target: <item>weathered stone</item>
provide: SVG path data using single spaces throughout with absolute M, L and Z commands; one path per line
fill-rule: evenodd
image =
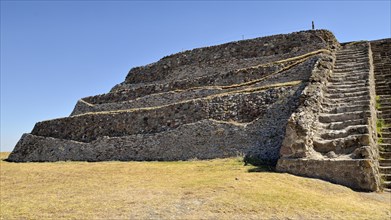
M 38 122 L 30 134 L 23 135 L 7 160 L 17 162 L 73 160 L 77 161 L 138 160 L 174 160 L 205 159 L 245 155 L 245 163 L 277 165 L 277 170 L 298 175 L 320 178 L 361 190 L 379 190 L 379 163 L 381 172 L 388 172 L 391 161 L 391 154 L 384 150 L 380 154 L 384 158 L 378 161 L 379 151 L 376 145 L 378 135 L 376 131 L 377 116 L 375 107 L 377 93 L 382 95 L 379 103 L 383 106 L 379 115 L 386 123 L 391 122 L 390 63 L 390 40 L 372 41 L 374 54 L 368 41 L 340 45 L 330 31 L 316 30 L 258 38 L 191 50 L 165 57 L 155 63 L 131 69 L 123 82 L 113 87 L 109 93 L 83 98 L 78 101 L 70 117 Z M 387 150 L 391 149 L 391 135 L 382 137 L 383 142 L 380 147 Z M 385 126 L 382 131 L 391 134 L 391 128 Z M 373 63 L 376 71 L 376 89 Z
M 374 84 L 374 76 L 371 47 L 367 41 L 345 45 L 333 55 L 319 60 L 317 67 L 312 74 L 311 81 L 304 91 L 301 99 L 305 100 L 299 107 L 296 113 L 292 114 L 289 120 L 283 145 L 280 151 L 281 157 L 277 166 L 277 170 L 307 176 L 319 178 L 346 185 L 352 188 L 371 191 L 379 189 L 380 180 L 377 163 L 378 153 L 376 145 L 376 118 Z M 345 172 L 349 166 L 352 170 Z M 362 168 L 368 163 L 368 167 Z

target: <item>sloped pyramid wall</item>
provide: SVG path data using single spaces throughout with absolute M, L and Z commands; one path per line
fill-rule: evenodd
M 155 63 L 131 69 L 124 82 L 117 85 L 108 93 L 84 98 L 78 101 L 71 116 L 37 123 L 31 133 L 23 135 L 8 159 L 16 162 L 74 160 L 82 161 L 133 160 L 186 160 L 195 158 L 202 159 L 243 155 L 251 161 L 261 163 L 276 163 L 284 136 L 287 121 L 299 104 L 300 95 L 319 65 L 331 69 L 334 61 L 333 51 L 340 47 L 332 33 L 323 30 L 299 32 L 228 43 L 221 45 L 191 50 L 165 57 Z

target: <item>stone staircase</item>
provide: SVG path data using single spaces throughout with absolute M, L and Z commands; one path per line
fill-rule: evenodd
M 354 189 L 373 191 L 379 190 L 380 180 L 378 165 L 378 152 L 376 144 L 376 116 L 375 103 L 376 95 L 374 90 L 375 82 L 373 69 L 371 48 L 369 42 L 355 42 L 343 45 L 335 54 L 334 68 L 330 71 L 321 69 L 314 75 L 312 80 L 303 93 L 303 99 L 306 100 L 290 118 L 287 127 L 286 135 L 280 152 L 281 156 L 277 165 L 277 170 L 303 176 L 315 177 L 348 186 Z
M 374 64 L 376 87 L 378 118 L 378 122 L 379 138 L 378 145 L 380 157 L 379 162 L 379 170 L 382 178 L 382 182 L 384 190 L 391 192 L 391 40 L 390 39 L 386 40 L 382 40 L 371 42 L 372 46 Z
M 331 158 L 341 155 L 345 155 L 352 154 L 360 148 L 364 148 L 370 146 L 370 136 L 367 118 L 370 117 L 370 93 L 368 85 L 369 76 L 368 49 L 365 45 L 359 45 L 355 46 L 346 46 L 336 53 L 336 60 L 334 70 L 329 79 L 324 92 L 324 97 L 322 105 L 322 110 L 319 116 L 319 125 L 314 140 L 314 150 L 326 155 Z M 351 155 L 356 158 L 361 155 Z

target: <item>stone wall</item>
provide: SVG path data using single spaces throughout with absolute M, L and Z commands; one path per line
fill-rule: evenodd
M 247 91 L 236 91 L 232 93 L 216 95 L 200 99 L 191 100 L 154 108 L 144 108 L 125 111 L 120 111 L 96 113 L 90 113 L 47 121 L 37 123 L 31 133 L 40 136 L 74 140 L 85 142 L 89 142 L 99 137 L 104 136 L 116 137 L 142 133 L 156 133 L 175 128 L 183 124 L 192 123 L 204 119 L 212 119 L 226 121 L 235 121 L 241 123 L 250 122 L 263 115 L 267 108 L 272 104 L 279 100 L 280 97 L 285 97 L 291 89 L 297 90 L 297 86 L 292 88 L 287 87 L 270 89 L 257 91 L 257 88 Z
M 92 104 L 85 101 L 85 99 L 79 100 L 74 109 L 71 115 L 76 115 L 90 112 L 94 112 L 118 110 L 123 110 L 137 108 L 160 106 L 176 103 L 191 99 L 195 99 L 217 94 L 242 90 L 257 87 L 272 85 L 278 83 L 284 83 L 294 81 L 307 81 L 314 64 L 319 57 L 319 55 L 313 55 L 313 56 L 305 58 L 305 61 L 300 60 L 289 65 L 284 64 L 282 68 L 272 68 L 276 71 L 264 74 L 263 68 L 257 67 L 250 70 L 239 70 L 237 76 L 230 76 L 230 81 L 235 82 L 240 82 L 237 84 L 230 84 L 226 83 L 222 85 L 209 86 L 205 87 L 198 87 L 182 90 L 177 90 L 166 92 L 156 93 L 125 101 L 119 101 L 115 102 L 116 98 L 109 96 L 105 100 L 102 95 L 99 97 L 101 104 Z M 262 70 L 256 74 L 259 74 L 257 78 L 252 76 L 242 80 L 243 77 L 240 73 L 244 71 L 252 72 L 254 76 L 256 70 Z M 130 98 L 129 96 L 121 97 L 122 93 L 118 93 L 118 99 Z
M 129 72 L 126 78 L 125 82 L 130 84 L 143 83 L 174 78 L 184 78 L 195 77 L 203 75 L 210 75 L 217 72 L 225 72 L 236 69 L 245 67 L 247 65 L 236 65 L 237 62 L 244 62 L 251 65 L 285 59 L 289 57 L 296 56 L 321 49 L 328 49 L 338 44 L 333 34 L 325 30 L 317 30 L 315 31 L 306 31 L 287 34 L 277 35 L 229 43 L 216 46 L 206 47 L 183 52 L 168 56 L 163 58 L 157 62 L 146 66 L 133 68 Z M 188 75 L 188 70 L 192 70 L 192 75 Z
M 356 190 L 376 191 L 379 186 L 375 179 L 378 178 L 376 175 L 375 165 L 369 160 L 362 159 L 354 160 L 349 160 L 327 159 L 322 160 L 300 159 L 286 158 L 278 161 L 278 170 L 281 172 L 286 172 L 301 176 L 317 178 L 329 181 L 338 184 L 344 185 Z
M 254 120 L 248 123 L 239 123 L 231 121 L 222 121 L 210 119 L 204 119 L 196 122 L 181 125 L 176 128 L 157 133 L 127 135 L 120 137 L 101 136 L 88 143 L 66 139 L 40 136 L 32 134 L 24 134 L 7 160 L 20 162 L 35 161 L 56 161 L 63 160 L 96 161 L 119 160 L 123 161 L 134 160 L 173 160 L 206 159 L 246 155 L 259 161 L 273 163 L 277 162 L 279 149 L 284 136 L 284 130 L 287 120 L 296 107 L 300 93 L 306 84 L 302 83 L 289 89 L 284 87 L 278 90 L 285 90 L 285 95 L 264 109 L 264 113 Z M 217 117 L 225 117 L 224 114 L 216 114 Z M 215 101 L 225 101 L 219 99 Z
M 316 57 L 316 55 L 326 52 L 326 50 L 317 50 L 303 55 L 276 62 L 259 65 L 255 65 L 245 68 L 234 70 L 227 72 L 221 72 L 201 77 L 194 77 L 186 79 L 160 82 L 133 84 L 120 84 L 120 90 L 117 85 L 111 92 L 104 94 L 82 98 L 82 101 L 92 104 L 100 104 L 127 101 L 153 94 L 178 90 L 183 90 L 211 86 L 230 87 L 230 86 L 248 82 L 268 76 L 277 72 L 284 71 L 292 66 L 298 65 L 312 57 Z

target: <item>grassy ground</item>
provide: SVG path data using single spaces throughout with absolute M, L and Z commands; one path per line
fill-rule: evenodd
M 90 219 L 191 219 L 208 218 L 231 219 L 268 219 L 303 219 L 391 219 L 391 193 L 357 193 L 345 187 L 314 179 L 296 177 L 292 175 L 270 172 L 258 168 L 260 172 L 248 172 L 257 168 L 251 166 L 246 166 L 237 158 L 205 161 L 173 162 L 102 162 L 98 163 L 76 162 L 34 163 L 16 163 L 0 162 L 1 175 L 0 212 L 1 219 L 59 219 L 63 218 Z M 1 159 L 7 158 L 8 153 L 1 153 Z

